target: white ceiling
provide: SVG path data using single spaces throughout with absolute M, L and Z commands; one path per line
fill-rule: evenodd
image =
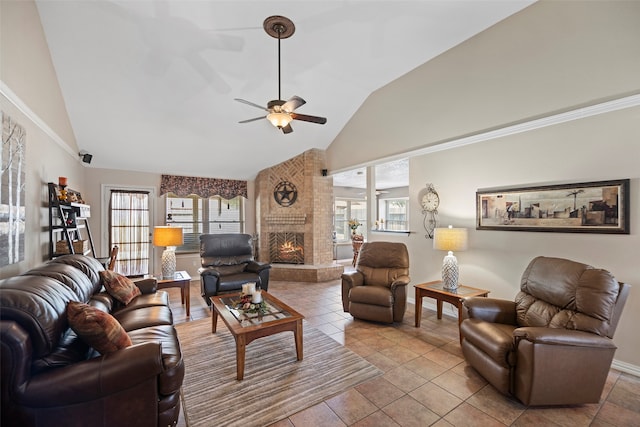
M 235 179 L 252 179 L 260 171 L 313 148 L 326 149 L 363 102 L 375 90 L 532 3 L 528 0 L 354 1 L 257 1 L 169 0 L 137 1 L 36 0 L 50 51 L 79 149 L 93 154 L 92 167 Z M 282 41 L 282 99 L 297 95 L 308 101 L 296 112 L 327 117 L 327 125 L 293 121 L 294 133 L 285 135 L 264 120 L 240 125 L 238 121 L 264 115 L 261 110 L 232 100 L 239 97 L 261 105 L 278 98 L 277 40 L 264 33 L 263 20 L 270 15 L 284 15 L 296 23 L 295 35 Z

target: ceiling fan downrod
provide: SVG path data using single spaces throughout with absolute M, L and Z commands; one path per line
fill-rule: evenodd
M 266 18 L 263 24 L 263 27 L 266 33 L 271 36 L 278 39 L 278 100 L 282 100 L 281 91 L 281 40 L 291 37 L 295 31 L 295 26 L 291 20 L 283 16 L 276 15 Z
M 278 99 L 280 100 L 282 99 L 281 92 L 281 35 L 284 31 L 285 29 L 283 25 L 281 24 L 276 24 L 275 26 L 274 24 L 274 29 L 278 34 Z

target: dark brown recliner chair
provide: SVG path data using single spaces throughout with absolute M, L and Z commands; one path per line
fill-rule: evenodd
M 470 298 L 463 301 L 465 319 L 461 323 L 462 350 L 467 362 L 501 393 L 512 395 L 526 405 L 567 405 L 599 402 L 616 348 L 612 339 L 630 288 L 628 284 L 620 283 L 607 271 L 565 259 L 538 257 L 531 261 L 521 278 L 521 290 L 513 301 L 484 298 Z
M 402 322 L 406 308 L 406 287 L 410 281 L 409 272 L 409 257 L 407 249 L 403 243 L 381 242 L 369 242 L 363 244 L 359 252 L 354 271 L 342 274 L 342 291 L 343 309 L 354 317 L 366 320 L 388 323 Z
M 209 297 L 221 294 L 241 290 L 244 283 L 254 282 L 264 290 L 268 290 L 270 265 L 269 263 L 255 261 L 253 255 L 252 236 L 247 234 L 227 233 L 225 234 L 204 234 L 200 236 L 200 253 L 202 266 L 199 270 L 201 277 L 201 294 L 207 304 L 212 305 Z

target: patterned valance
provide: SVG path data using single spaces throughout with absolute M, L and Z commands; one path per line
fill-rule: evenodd
M 186 197 L 194 194 L 201 197 L 206 198 L 214 196 L 219 196 L 228 200 L 240 196 L 248 199 L 247 188 L 247 181 L 197 177 L 193 177 L 169 175 L 161 175 L 160 195 L 164 195 L 168 193 L 172 193 L 180 197 Z

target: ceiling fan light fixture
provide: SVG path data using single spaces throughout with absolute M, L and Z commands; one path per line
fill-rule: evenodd
M 277 15 L 266 18 L 263 24 L 264 29 L 269 36 L 278 39 L 278 99 L 269 101 L 266 108 L 246 100 L 238 98 L 234 98 L 235 100 L 258 108 L 267 111 L 268 115 L 240 121 L 239 123 L 246 123 L 251 122 L 265 118 L 285 134 L 294 132 L 290 124 L 292 120 L 302 121 L 319 124 L 326 124 L 327 118 L 296 113 L 295 110 L 307 102 L 299 96 L 294 96 L 286 101 L 282 100 L 281 91 L 281 65 L 280 44 L 281 40 L 290 37 L 295 31 L 295 26 L 291 20 L 282 16 Z
M 280 129 L 287 126 L 292 120 L 292 117 L 288 113 L 284 112 L 272 112 L 267 115 L 267 119 L 275 126 Z

